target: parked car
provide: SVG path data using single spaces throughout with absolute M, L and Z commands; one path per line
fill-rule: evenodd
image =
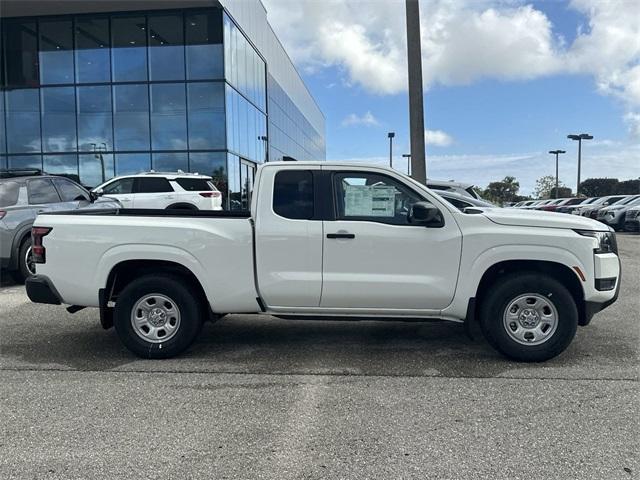
M 527 200 L 529 201 L 524 201 L 518 202 L 510 208 L 521 208 L 529 205 L 536 201 L 534 200 Z
M 522 209 L 529 210 L 535 210 L 542 206 L 549 204 L 549 203 L 553 201 L 550 199 L 546 199 L 548 200 L 538 200 L 527 206 L 523 207 L 522 208 Z
M 93 192 L 99 195 L 106 195 L 118 199 L 125 208 L 150 209 L 222 210 L 222 195 L 214 185 L 211 177 L 194 173 L 185 173 L 180 171 L 173 173 L 152 172 L 143 173 L 116 177 L 94 188 Z
M 543 209 L 546 211 L 551 211 L 561 213 L 560 209 L 563 207 L 567 207 L 572 205 L 576 205 L 582 202 L 585 198 L 574 197 L 570 198 L 559 199 L 558 201 L 554 202 Z
M 571 214 L 575 210 L 579 208 L 590 204 L 600 197 L 595 197 L 583 198 L 575 197 L 572 202 L 567 204 L 558 206 L 555 213 L 566 213 Z
M 569 199 L 562 198 L 560 199 L 553 199 L 543 205 L 539 206 L 536 208 L 537 210 L 548 211 L 554 211 L 556 207 L 566 200 L 568 200 Z
M 107 197 L 94 201 L 90 193 L 80 185 L 64 177 L 43 174 L 40 170 L 0 170 L 0 267 L 14 273 L 19 281 L 35 273 L 31 257 L 31 227 L 38 214 L 43 212 L 95 208 L 112 208 L 121 206 L 118 202 Z
M 640 203 L 640 195 L 633 195 L 619 201 L 612 205 L 599 210 L 597 216 L 597 220 L 602 222 L 610 226 L 616 230 L 621 230 L 624 228 L 625 216 L 628 209 Z
M 614 231 L 598 222 L 585 218 L 498 208 L 459 210 L 418 182 L 389 168 L 328 162 L 267 162 L 258 168 L 250 212 L 123 210 L 97 215 L 88 212 L 40 214 L 33 227 L 34 253 L 38 275 L 27 280 L 27 293 L 33 302 L 71 305 L 70 313 L 84 307 L 98 307 L 103 327 L 114 327 L 123 344 L 138 356 L 162 359 L 180 354 L 195 341 L 204 320 L 229 313 L 265 313 L 286 318 L 365 319 L 443 319 L 462 323 L 477 320 L 490 344 L 506 356 L 521 361 L 542 361 L 560 354 L 572 341 L 578 325 L 587 325 L 596 312 L 616 301 L 620 268 Z
M 632 207 L 626 211 L 624 225 L 624 229 L 627 231 L 636 231 L 634 232 L 640 231 L 640 205 Z
M 485 200 L 472 198 L 469 196 L 447 191 L 435 191 L 438 195 L 457 208 L 463 210 L 470 207 L 491 208 L 501 208 Z
M 442 191 L 446 191 L 453 192 L 464 195 L 469 196 L 476 199 L 481 199 L 480 195 L 476 192 L 474 187 L 472 184 L 462 183 L 450 181 L 440 181 L 428 179 L 427 182 L 427 187 L 433 190 Z
M 597 217 L 597 213 L 599 209 L 609 206 L 622 199 L 627 197 L 627 195 L 611 195 L 598 198 L 598 199 L 590 204 L 583 207 L 579 209 L 577 209 L 578 215 L 584 216 L 595 219 Z M 572 212 L 575 213 L 576 211 Z

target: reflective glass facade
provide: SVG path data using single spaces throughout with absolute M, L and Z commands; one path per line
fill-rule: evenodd
M 86 186 L 94 186 L 113 176 L 153 169 L 160 171 L 186 170 L 212 175 L 223 194 L 226 208 L 246 208 L 250 197 L 256 164 L 288 156 L 298 159 L 324 159 L 324 140 L 270 73 L 264 57 L 245 33 L 223 8 L 113 12 L 2 19 L 0 122 L 0 168 L 41 168 L 50 173 L 76 176 Z

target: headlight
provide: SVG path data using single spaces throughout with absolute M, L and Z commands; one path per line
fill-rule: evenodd
M 604 231 L 578 230 L 573 230 L 578 234 L 595 238 L 598 240 L 599 248 L 594 249 L 594 253 L 600 254 L 607 253 L 618 253 L 616 238 L 615 233 L 612 231 L 602 232 Z

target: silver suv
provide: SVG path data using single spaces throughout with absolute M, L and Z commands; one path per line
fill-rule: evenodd
M 47 175 L 38 170 L 0 170 L 0 267 L 13 272 L 19 281 L 35 273 L 31 259 L 31 226 L 40 211 L 69 210 L 83 208 L 117 208 L 121 206 L 114 199 L 104 198 L 94 202 L 94 197 L 84 188 L 66 177 Z

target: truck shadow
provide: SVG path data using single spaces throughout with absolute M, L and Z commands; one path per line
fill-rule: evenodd
M 444 322 L 379 322 L 373 321 L 349 322 L 280 320 L 269 316 L 253 316 L 231 315 L 214 324 L 206 324 L 198 341 L 188 352 L 174 359 L 156 361 L 139 359 L 122 346 L 114 330 L 105 331 L 98 325 L 95 310 L 86 310 L 70 316 L 62 308 L 25 304 L 9 312 L 2 312 L 5 335 L 0 341 L 1 368 L 45 370 L 49 369 L 93 371 L 188 372 L 257 374 L 348 375 L 480 377 L 495 377 L 513 370 L 539 368 L 538 365 L 518 364 L 505 359 L 488 346 L 477 330 L 475 340 L 468 339 L 460 324 Z M 568 353 L 543 365 L 565 366 L 579 360 Z

